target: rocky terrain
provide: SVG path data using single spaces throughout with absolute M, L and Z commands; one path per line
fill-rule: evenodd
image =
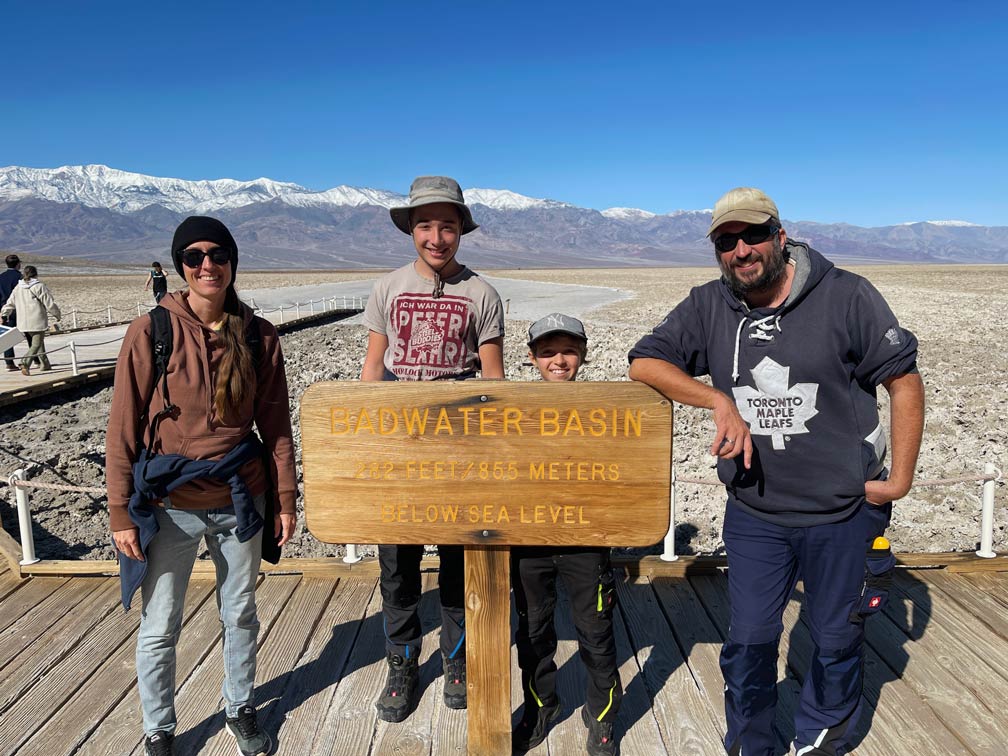
M 1004 470 L 1008 461 L 1008 418 L 1004 398 L 1008 393 L 1002 314 L 1008 307 L 1008 269 L 994 266 L 878 266 L 858 269 L 880 289 L 904 324 L 920 339 L 920 367 L 927 389 L 927 420 L 917 476 L 921 482 L 981 474 L 986 461 Z M 87 389 L 0 410 L 0 470 L 5 476 L 18 467 L 26 467 L 32 480 L 102 487 L 105 427 L 112 388 Z M 590 340 L 590 362 L 581 373 L 583 380 L 626 380 L 626 354 L 629 348 L 695 285 L 715 275 L 712 267 L 700 269 L 539 270 L 503 271 L 493 275 L 529 280 L 609 286 L 632 292 L 631 298 L 591 311 L 585 318 Z M 896 506 L 889 537 L 898 551 L 973 551 L 978 543 L 981 490 L 978 482 L 936 487 L 921 484 Z M 41 558 L 112 559 L 104 495 L 31 490 L 36 549 Z M 283 336 L 297 443 L 298 398 L 315 381 L 356 379 L 364 354 L 367 334 L 362 326 L 335 323 Z M 678 484 L 677 550 L 681 553 L 710 553 L 722 549 L 720 535 L 724 492 L 719 486 Z M 108 304 L 128 308 L 144 297 L 141 283 L 128 276 L 49 276 L 42 274 L 62 306 L 96 310 Z M 676 406 L 674 460 L 677 476 L 714 480 L 713 459 L 706 452 L 714 426 L 704 412 Z M 369 274 L 293 272 L 270 274 L 242 274 L 241 282 L 247 289 L 360 278 Z M 531 380 L 533 369 L 524 365 L 526 321 L 508 320 L 505 359 L 508 380 Z M 342 547 L 318 543 L 301 523 L 296 537 L 284 552 L 290 556 L 342 555 Z M 995 551 L 1008 551 L 1008 493 L 1002 480 L 996 488 Z M 0 510 L 5 530 L 17 536 L 18 528 L 10 490 L 5 488 Z M 885 392 L 879 402 L 887 418 Z

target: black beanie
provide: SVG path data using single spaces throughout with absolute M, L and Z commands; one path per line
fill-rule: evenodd
M 182 263 L 182 252 L 193 243 L 204 241 L 212 242 L 223 248 L 230 250 L 230 259 L 232 271 L 232 278 L 230 284 L 234 283 L 237 266 L 237 244 L 227 227 L 220 221 L 214 218 L 206 216 L 189 216 L 178 227 L 175 232 L 172 243 L 171 254 L 175 269 L 181 277 L 185 278 Z

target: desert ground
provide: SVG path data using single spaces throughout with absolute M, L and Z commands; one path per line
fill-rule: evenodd
M 1005 356 L 1003 313 L 1008 310 L 1008 266 L 913 266 L 854 267 L 881 291 L 904 325 L 916 334 L 920 343 L 919 367 L 926 386 L 927 416 L 917 478 L 921 482 L 980 475 L 987 461 L 1004 470 L 1008 464 L 1008 360 Z M 18 467 L 26 467 L 32 480 L 102 487 L 106 421 L 112 388 L 91 388 L 0 410 L 0 470 L 4 477 Z M 590 339 L 590 362 L 580 374 L 584 380 L 626 381 L 626 351 L 696 285 L 716 276 L 714 265 L 708 268 L 644 269 L 521 270 L 491 271 L 490 275 L 515 279 L 612 287 L 631 294 L 629 298 L 590 311 L 584 318 Z M 896 505 L 889 534 L 895 550 L 919 552 L 970 551 L 978 548 L 981 484 L 969 482 L 945 486 L 920 485 Z M 43 558 L 112 559 L 104 495 L 33 490 L 31 494 L 37 554 Z M 366 329 L 356 324 L 332 323 L 283 336 L 298 454 L 301 444 L 296 423 L 301 393 L 315 381 L 357 379 L 366 346 Z M 153 303 L 143 286 L 146 275 L 59 274 L 57 265 L 39 271 L 65 313 L 74 308 L 102 321 L 109 304 L 122 319 Z M 679 483 L 676 537 L 678 553 L 715 553 L 721 550 L 722 487 Z M 674 420 L 674 463 L 677 476 L 715 480 L 714 459 L 707 453 L 714 427 L 706 412 L 676 405 Z M 244 290 L 374 278 L 375 272 L 310 272 L 258 273 L 239 270 L 239 284 Z M 508 320 L 505 353 L 508 380 L 532 380 L 533 370 L 525 365 L 527 320 Z M 296 538 L 284 549 L 287 556 L 342 555 L 342 547 L 318 543 L 300 521 Z M 1008 491 L 1000 480 L 995 491 L 995 551 L 1008 551 Z M 16 536 L 17 522 L 8 488 L 0 505 L 4 528 Z M 883 390 L 878 399 L 887 425 L 887 398 Z

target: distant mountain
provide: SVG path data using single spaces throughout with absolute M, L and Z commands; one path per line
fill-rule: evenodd
M 412 255 L 410 243 L 390 222 L 387 208 L 407 203 L 407 197 L 386 190 L 341 186 L 322 191 L 264 178 L 248 181 L 226 179 L 191 181 L 129 173 L 97 164 L 46 169 L 0 167 L 0 249 L 135 263 L 167 258 L 171 236 L 178 222 L 188 214 L 213 214 L 228 224 L 239 243 L 245 268 L 341 268 L 398 266 Z M 673 266 L 710 264 L 713 255 L 705 234 L 710 221 L 710 210 L 686 210 L 660 215 L 634 208 L 588 209 L 553 200 L 531 198 L 505 190 L 470 188 L 464 192 L 480 228 L 464 239 L 462 258 L 476 268 Z M 978 226 L 958 221 L 931 221 L 874 228 L 784 220 L 790 236 L 808 241 L 838 262 L 1008 262 L 1008 229 Z

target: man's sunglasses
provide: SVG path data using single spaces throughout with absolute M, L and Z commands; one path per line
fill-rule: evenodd
M 187 249 L 182 252 L 182 261 L 185 266 L 191 268 L 198 268 L 202 266 L 205 257 L 209 257 L 212 263 L 216 265 L 223 265 L 229 262 L 231 257 L 230 250 L 220 247 L 216 247 L 207 252 L 197 249 Z
M 713 239 L 714 248 L 720 253 L 733 251 L 740 239 L 748 245 L 754 245 L 766 241 L 780 229 L 775 224 L 765 224 L 761 225 L 751 225 L 739 233 L 724 233 Z

